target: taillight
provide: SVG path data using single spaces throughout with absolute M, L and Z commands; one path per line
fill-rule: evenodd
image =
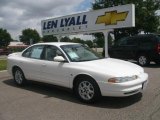
M 158 43 L 157 47 L 157 51 L 160 55 L 160 43 Z

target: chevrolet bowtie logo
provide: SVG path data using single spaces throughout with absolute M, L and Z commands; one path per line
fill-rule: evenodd
M 96 24 L 100 24 L 104 23 L 106 25 L 116 25 L 117 23 L 117 21 L 125 21 L 126 18 L 128 14 L 128 10 L 127 12 L 123 12 L 117 13 L 117 11 L 112 11 L 110 12 L 106 12 L 105 15 L 99 16 L 98 17 L 96 21 Z

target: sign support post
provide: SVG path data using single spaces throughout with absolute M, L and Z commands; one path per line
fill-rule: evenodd
M 105 48 L 104 46 L 105 52 L 105 57 L 109 57 L 108 50 L 108 39 L 109 33 L 113 30 L 109 29 L 103 32 L 104 38 L 105 42 L 104 40 L 105 44 Z
M 61 35 L 58 35 L 57 37 L 58 41 L 59 43 L 61 39 Z

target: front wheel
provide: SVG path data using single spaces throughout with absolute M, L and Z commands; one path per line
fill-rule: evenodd
M 100 96 L 100 91 L 98 86 L 96 82 L 90 78 L 88 77 L 83 77 L 85 78 L 80 78 L 77 82 L 75 88 L 76 95 L 77 95 L 79 99 L 83 102 L 90 103 L 97 101 Z
M 13 74 L 15 83 L 19 86 L 21 86 L 25 85 L 26 81 L 26 80 L 22 71 L 20 68 L 17 68 L 15 69 Z
M 140 66 L 145 66 L 149 65 L 150 62 L 148 57 L 145 55 L 142 55 L 138 56 L 138 57 L 137 61 Z

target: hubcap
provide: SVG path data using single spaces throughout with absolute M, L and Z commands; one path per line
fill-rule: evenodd
M 15 75 L 15 81 L 19 84 L 21 84 L 23 80 L 23 76 L 21 72 L 22 71 L 16 70 Z
M 145 65 L 147 61 L 147 58 L 144 56 L 140 56 L 139 58 L 139 62 L 141 65 Z
M 93 85 L 89 82 L 88 81 L 84 81 L 80 83 L 78 89 L 80 97 L 84 99 L 85 100 L 89 100 L 93 98 L 94 94 L 94 89 Z

